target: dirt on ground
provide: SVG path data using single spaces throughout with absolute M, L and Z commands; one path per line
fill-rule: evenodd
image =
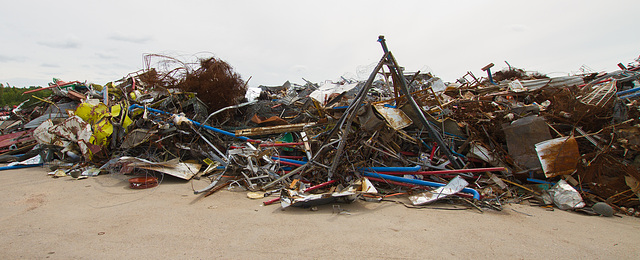
M 46 168 L 35 168 L 0 171 L 0 259 L 25 259 L 237 259 L 258 258 L 265 259 L 301 258 L 308 259 L 427 259 L 434 258 L 457 259 L 578 259 L 637 259 L 640 252 L 640 219 L 633 217 L 601 217 L 515 204 L 505 206 L 503 211 L 417 209 L 410 209 L 392 202 L 371 202 L 359 201 L 349 204 L 334 204 L 319 206 L 316 211 L 299 208 L 280 209 L 278 204 L 263 207 L 262 200 L 247 199 L 246 192 L 221 191 L 205 198 L 193 194 L 193 190 L 205 187 L 209 182 L 202 180 L 188 182 L 166 177 L 157 188 L 134 190 L 128 187 L 128 176 L 113 174 L 78 180 L 68 177 L 54 179 L 46 174 Z

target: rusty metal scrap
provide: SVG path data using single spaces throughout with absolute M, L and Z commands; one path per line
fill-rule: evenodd
M 588 73 L 556 77 L 512 67 L 491 73 L 498 65 L 491 63 L 483 68 L 488 78 L 477 77 L 469 70 L 456 82 L 445 82 L 431 73 L 405 72 L 380 36 L 383 55 L 365 82 L 343 78 L 337 81 L 294 83 L 288 81 L 280 86 L 260 86 L 257 100 L 244 100 L 248 85 L 227 63 L 214 57 L 188 62 L 161 55 L 145 55 L 145 68 L 103 85 L 77 81 L 67 82 L 56 79 L 45 88 L 54 92 L 49 98 L 39 98 L 1 115 L 0 156 L 27 152 L 22 157 L 12 156 L 9 160 L 26 161 L 36 155 L 53 168 L 52 176 L 84 177 L 107 173 L 157 177 L 172 176 L 185 181 L 207 177 L 211 184 L 193 193 L 207 197 L 223 188 L 247 190 L 253 199 L 279 195 L 264 201 L 265 206 L 280 200 L 282 208 L 352 200 L 385 201 L 392 197 L 421 205 L 445 200 L 479 209 L 485 208 L 499 210 L 503 204 L 528 201 L 532 204 L 555 203 L 565 209 L 588 211 L 593 204 L 599 213 L 605 203 L 615 209 L 635 209 L 640 207 L 640 111 L 637 104 L 640 60 L 611 73 Z M 570 199 L 560 200 L 564 191 L 570 192 Z

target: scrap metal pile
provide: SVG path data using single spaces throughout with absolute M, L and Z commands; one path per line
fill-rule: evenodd
M 351 201 L 362 198 L 368 201 L 396 200 L 408 207 L 424 207 L 435 201 L 445 201 L 466 207 L 500 209 L 503 203 L 529 202 L 534 205 L 572 209 L 594 214 L 612 215 L 614 209 L 632 215 L 640 205 L 640 113 L 637 102 L 640 92 L 638 60 L 612 73 L 589 73 L 553 78 L 511 67 L 491 74 L 492 63 L 483 68 L 489 76 L 481 79 L 469 72 L 454 83 L 446 83 L 429 73 L 407 73 L 400 67 L 381 36 L 379 40 L 385 52 L 365 82 L 342 78 L 339 82 L 295 84 L 287 82 L 281 86 L 261 86 L 257 100 L 246 101 L 247 84 L 227 63 L 214 58 L 202 59 L 196 64 L 188 64 L 169 57 L 154 55 L 145 56 L 146 68 L 104 85 L 56 80 L 46 88 L 55 91 L 51 97 L 12 110 L 11 119 L 3 121 L 0 148 L 5 161 L 15 160 L 5 169 L 45 164 L 52 169 L 51 175 L 84 178 L 106 173 L 142 176 L 130 179 L 130 188 L 147 188 L 159 185 L 158 177 L 168 175 L 186 180 L 208 178 L 211 184 L 193 192 L 207 196 L 226 187 L 246 189 L 250 198 L 264 198 L 266 205 L 280 200 L 281 207 L 298 206 L 306 207 L 337 201 Z

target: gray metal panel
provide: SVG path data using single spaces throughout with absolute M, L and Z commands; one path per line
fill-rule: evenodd
M 24 128 L 29 129 L 36 128 L 41 124 L 48 119 L 61 118 L 66 118 L 69 116 L 65 113 L 54 113 L 52 114 L 46 114 L 39 117 L 33 120 L 26 124 L 25 124 Z

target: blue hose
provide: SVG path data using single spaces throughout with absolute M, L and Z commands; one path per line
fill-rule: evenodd
M 41 166 L 44 164 L 30 164 L 28 165 L 20 165 L 8 166 L 0 167 L 0 171 L 7 170 L 15 169 L 26 168 Z
M 617 94 L 618 96 L 623 95 L 630 93 L 631 93 L 635 92 L 640 91 L 640 87 L 634 87 L 636 88 L 632 88 L 627 90 L 617 92 Z
M 277 160 L 284 162 L 293 163 L 303 165 L 307 163 L 308 162 L 303 161 L 293 160 L 291 159 L 281 158 L 274 156 L 273 155 L 272 159 Z
M 627 95 L 623 96 L 618 97 L 621 99 L 633 98 L 638 97 L 640 96 L 640 93 L 636 93 Z
M 252 140 L 247 137 L 237 136 L 234 134 L 230 132 L 215 128 L 195 121 L 191 119 L 187 119 L 195 125 L 215 132 L 218 133 L 233 137 L 244 141 L 248 141 Z M 172 114 L 161 110 L 150 108 L 146 108 L 142 106 L 135 104 L 134 104 L 129 107 L 129 110 L 132 110 L 136 108 L 140 108 L 148 110 L 152 112 L 168 115 L 174 115 Z
M 419 166 L 411 167 L 375 167 L 359 168 L 359 170 L 363 171 L 382 172 L 415 172 L 421 170 L 421 166 L 417 165 Z
M 374 173 L 365 171 L 363 175 L 369 177 L 379 178 L 394 181 L 413 184 L 418 185 L 433 187 L 441 187 L 447 185 L 445 184 L 439 183 L 421 180 L 414 179 L 410 179 L 396 176 Z M 461 192 L 472 194 L 474 199 L 480 199 L 480 194 L 476 190 L 469 188 L 464 188 Z

